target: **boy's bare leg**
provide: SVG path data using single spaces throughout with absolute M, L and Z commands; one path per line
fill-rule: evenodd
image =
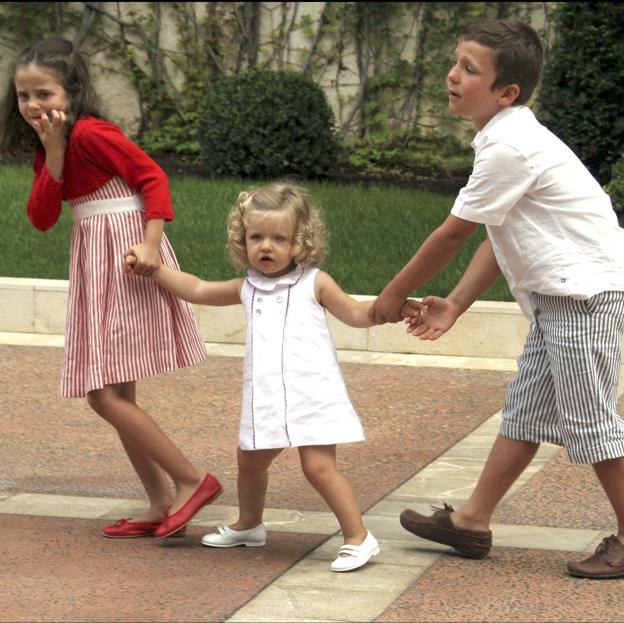
M 618 538 L 623 545 L 624 543 L 624 457 L 599 462 L 593 465 L 596 474 L 615 512 L 618 524 Z
M 484 531 L 489 530 L 491 518 L 497 505 L 515 481 L 531 462 L 539 447 L 538 443 L 516 440 L 505 437 L 499 434 L 496 439 L 474 490 L 469 499 L 459 508 L 450 515 L 455 526 L 463 529 Z
M 259 525 L 262 521 L 268 483 L 268 469 L 274 459 L 281 453 L 282 449 L 259 450 L 253 451 L 244 451 L 239 448 L 237 452 L 238 466 L 238 476 L 237 480 L 239 505 L 239 520 L 229 526 L 232 530 L 241 531 L 251 529 Z
M 360 545 L 368 535 L 363 523 L 360 509 L 348 479 L 336 467 L 336 445 L 323 445 L 321 446 L 306 446 L 298 448 L 303 471 L 307 479 L 322 496 L 337 518 L 342 530 L 345 544 Z

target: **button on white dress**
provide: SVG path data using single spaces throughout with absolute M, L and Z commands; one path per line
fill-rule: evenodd
M 250 450 L 345 443 L 365 440 L 362 425 L 350 401 L 336 356 L 335 346 L 325 318 L 325 310 L 315 298 L 314 286 L 318 268 L 298 268 L 279 278 L 267 278 L 251 267 L 240 291 L 247 321 L 247 340 L 243 379 L 243 390 L 239 442 L 241 449 Z

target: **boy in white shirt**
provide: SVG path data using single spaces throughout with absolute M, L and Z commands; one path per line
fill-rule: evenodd
M 410 293 L 443 268 L 480 224 L 486 225 L 488 236 L 478 249 L 460 281 L 447 298 L 424 297 L 420 318 L 411 321 L 410 333 L 423 339 L 438 339 L 502 272 L 522 309 L 532 323 L 523 354 L 518 361 L 518 371 L 509 388 L 500 431 L 473 494 L 457 511 L 446 504 L 429 518 L 407 508 L 401 515 L 401 524 L 415 535 L 451 546 L 466 557 L 485 558 L 491 547 L 490 521 L 497 504 L 533 458 L 541 441 L 565 446 L 572 463 L 591 464 L 617 516 L 618 534 L 605 538 L 591 558 L 566 565 L 570 575 L 591 578 L 624 577 L 624 421 L 616 410 L 624 316 L 624 230 L 620 229 L 608 196 L 570 149 L 536 120 L 532 112 L 525 106 L 539 80 L 544 54 L 539 36 L 529 25 L 513 20 L 484 20 L 467 26 L 459 35 L 455 62 L 447 77 L 450 113 L 470 117 L 478 131 L 473 143 L 476 158 L 471 178 L 459 194 L 447 220 L 429 236 L 411 260 L 383 290 L 370 312 L 376 323 L 399 321 L 401 307 Z

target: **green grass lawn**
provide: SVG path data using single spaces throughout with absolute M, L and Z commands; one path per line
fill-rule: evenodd
M 407 189 L 309 182 L 304 185 L 324 216 L 329 236 L 329 253 L 323 267 L 348 293 L 377 295 L 388 281 L 411 257 L 430 232 L 446 218 L 455 197 Z M 176 219 L 166 225 L 166 232 L 173 245 L 182 269 L 208 279 L 232 278 L 240 273 L 230 265 L 225 249 L 227 216 L 239 192 L 254 185 L 238 181 L 222 180 L 214 181 L 191 177 L 172 177 L 170 181 Z M 0 276 L 67 279 L 71 218 L 69 210 L 66 206 L 57 225 L 47 232 L 40 232 L 31 225 L 25 213 L 25 207 L 32 179 L 31 168 L 26 166 L 0 165 L 0 239 L 1 245 Z M 445 295 L 453 288 L 485 234 L 481 228 L 468 242 L 460 254 L 447 268 L 414 294 L 420 296 L 430 293 Z M 513 300 L 503 279 L 499 279 L 482 298 L 503 301 Z

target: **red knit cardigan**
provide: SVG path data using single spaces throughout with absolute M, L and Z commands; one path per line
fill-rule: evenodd
M 45 164 L 45 151 L 41 148 L 37 150 L 34 163 L 34 179 L 27 205 L 28 217 L 37 229 L 45 231 L 56 223 L 60 215 L 63 200 L 67 201 L 93 192 L 116 176 L 123 178 L 129 185 L 142 195 L 147 219 L 157 219 L 174 220 L 168 178 L 160 166 L 124 135 L 115 124 L 87 116 L 78 120 L 70 133 L 64 159 L 62 179 L 57 181 L 50 174 Z

